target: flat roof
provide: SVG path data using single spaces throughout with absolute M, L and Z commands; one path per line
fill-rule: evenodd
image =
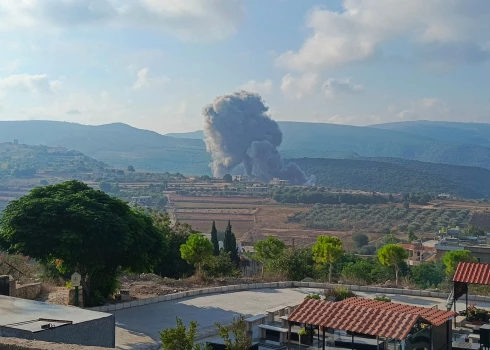
M 37 332 L 46 330 L 40 327 L 49 324 L 53 327 L 59 327 L 68 324 L 76 324 L 112 316 L 111 314 L 86 310 L 75 307 L 50 304 L 42 302 L 3 296 L 0 295 L 0 327 L 10 328 L 32 332 Z

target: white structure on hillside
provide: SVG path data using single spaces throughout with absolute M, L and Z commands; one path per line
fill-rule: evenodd
M 147 207 L 152 206 L 152 197 L 150 196 L 141 196 L 137 197 L 132 197 L 130 201 L 131 206 L 132 205 L 135 205 Z
M 277 186 L 285 186 L 290 184 L 290 181 L 288 180 L 283 180 L 279 178 L 272 178 L 274 179 L 270 181 L 269 184 Z

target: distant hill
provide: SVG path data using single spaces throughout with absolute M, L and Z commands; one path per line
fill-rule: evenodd
M 420 134 L 406 132 L 401 127 L 400 130 L 390 128 L 388 124 L 378 125 L 371 127 L 361 127 L 321 123 L 287 122 L 278 122 L 283 134 L 283 142 L 279 150 L 285 157 L 298 158 L 304 157 L 313 158 L 327 157 L 338 158 L 342 157 L 349 158 L 359 155 L 365 157 L 391 157 L 428 162 L 480 167 L 490 169 L 490 143 L 486 144 L 482 139 L 480 143 L 475 141 L 460 143 L 448 137 L 437 139 L 433 137 L 436 132 Z M 194 138 L 203 137 L 202 131 L 196 131 L 191 133 L 171 134 L 175 137 Z M 468 141 L 469 136 L 461 140 Z
M 39 146 L 9 143 L 0 143 L 0 178 L 32 178 L 36 174 L 47 172 L 54 173 L 82 173 L 91 172 L 95 170 L 101 170 L 107 168 L 106 164 L 84 155 L 80 152 L 59 147 Z
M 173 173 L 178 172 L 189 174 L 208 174 L 210 171 L 208 166 L 210 159 L 201 140 L 180 139 L 164 136 L 152 131 L 138 129 L 122 123 L 109 124 L 100 126 L 90 126 L 73 123 L 48 121 L 31 121 L 5 122 L 1 121 L 0 126 L 0 142 L 12 141 L 17 138 L 20 143 L 36 145 L 60 146 L 80 152 L 116 167 L 125 169 L 129 164 L 138 169 Z
M 409 122 L 399 122 L 374 125 L 371 127 L 387 130 L 404 132 L 419 136 L 426 137 L 436 140 L 454 143 L 461 143 L 477 145 L 486 147 L 490 147 L 490 124 L 480 123 L 441 122 L 433 121 L 413 121 Z
M 89 126 L 72 123 L 47 121 L 21 121 L 17 122 L 0 122 L 0 142 L 11 142 L 16 138 L 21 143 L 36 145 L 60 146 L 80 152 L 118 168 L 126 168 L 129 164 L 141 170 L 201 175 L 210 174 L 209 164 L 211 160 L 202 140 L 202 131 L 182 134 L 162 135 L 152 131 L 139 129 L 120 123 L 97 126 Z M 480 167 L 490 169 L 490 147 L 485 146 L 483 140 L 478 144 L 474 142 L 459 143 L 436 139 L 430 135 L 387 129 L 380 126 L 372 127 L 360 127 L 319 123 L 279 122 L 283 135 L 283 143 L 280 148 L 281 155 L 290 158 L 326 158 L 391 157 L 428 162 Z
M 390 193 L 399 193 L 420 192 L 436 194 L 445 193 L 465 198 L 475 199 L 490 198 L 490 170 L 472 167 L 465 167 L 389 158 L 355 159 L 315 159 L 303 158 L 301 159 L 290 159 L 298 164 L 309 174 L 315 174 L 317 178 L 317 185 L 326 187 Z

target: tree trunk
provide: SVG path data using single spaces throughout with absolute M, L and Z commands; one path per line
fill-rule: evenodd
M 82 291 L 83 295 L 84 306 L 91 306 L 90 303 L 90 289 L 89 284 L 90 286 L 89 276 L 86 274 L 82 274 L 82 277 L 80 283 L 82 287 Z
M 329 269 L 329 273 L 328 282 L 331 283 L 331 280 L 333 268 L 333 264 L 331 263 L 330 262 Z
M 264 280 L 264 264 L 262 264 L 261 269 L 261 280 Z
M 395 264 L 395 284 L 398 288 L 398 280 L 399 268 L 397 264 Z

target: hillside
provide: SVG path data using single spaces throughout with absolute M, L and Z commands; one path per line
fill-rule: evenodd
M 490 124 L 480 123 L 441 122 L 433 121 L 413 121 L 409 122 L 399 122 L 374 125 L 371 127 L 387 130 L 404 132 L 419 136 L 426 137 L 436 140 L 447 142 L 451 142 L 471 144 L 487 147 L 490 147 Z
M 351 158 L 357 155 L 365 157 L 391 157 L 428 162 L 480 167 L 490 169 L 490 143 L 473 141 L 468 142 L 471 137 L 461 138 L 461 144 L 449 137 L 436 139 L 434 135 L 438 132 L 419 134 L 407 132 L 403 129 L 397 130 L 382 125 L 373 127 L 361 127 L 321 123 L 287 122 L 278 122 L 283 134 L 283 142 L 280 148 L 281 154 L 290 158 L 322 158 L 326 157 L 333 158 Z M 195 138 L 203 137 L 202 130 L 189 133 L 169 134 L 174 137 Z
M 317 177 L 317 185 L 334 188 L 351 189 L 389 193 L 425 192 L 434 194 L 447 193 L 465 198 L 479 199 L 484 198 L 490 198 L 490 171 L 486 169 L 419 162 L 400 159 L 384 158 L 360 159 L 315 159 L 304 158 L 300 159 L 290 159 L 299 165 L 308 173 L 314 173 Z
M 69 150 L 59 147 L 37 146 L 9 143 L 0 143 L 0 179 L 5 178 L 30 178 L 34 177 L 36 173 L 56 173 L 60 174 L 67 173 L 75 173 L 90 172 L 96 170 L 101 170 L 107 167 L 105 163 L 98 161 L 83 154 L 77 151 Z
M 121 123 L 98 126 L 90 126 L 73 123 L 48 121 L 20 121 L 18 122 L 0 122 L 0 142 L 10 142 L 17 138 L 20 143 L 35 145 L 41 144 L 51 146 L 60 146 L 70 149 L 79 151 L 89 156 L 119 168 L 126 168 L 129 164 L 138 169 L 143 169 L 152 171 L 206 174 L 210 172 L 208 165 L 210 161 L 201 140 L 194 140 L 180 139 L 164 136 L 152 131 L 138 129 Z
M 0 122 L 0 142 L 11 142 L 16 138 L 21 143 L 37 145 L 59 146 L 77 151 L 116 167 L 125 168 L 132 164 L 135 168 L 153 171 L 203 175 L 209 173 L 210 156 L 206 153 L 203 140 L 196 138 L 202 136 L 202 132 L 198 131 L 181 135 L 193 138 L 180 138 L 176 133 L 172 137 L 151 131 L 138 129 L 121 123 L 98 126 L 90 126 L 64 122 L 42 121 L 22 121 L 20 122 Z M 287 158 L 317 158 L 391 157 L 428 162 L 480 167 L 490 169 L 490 148 L 478 144 L 446 142 L 448 140 L 436 140 L 430 135 L 420 135 L 394 130 L 387 130 L 376 127 L 359 127 L 317 123 L 279 122 L 283 135 L 283 143 L 279 151 Z

